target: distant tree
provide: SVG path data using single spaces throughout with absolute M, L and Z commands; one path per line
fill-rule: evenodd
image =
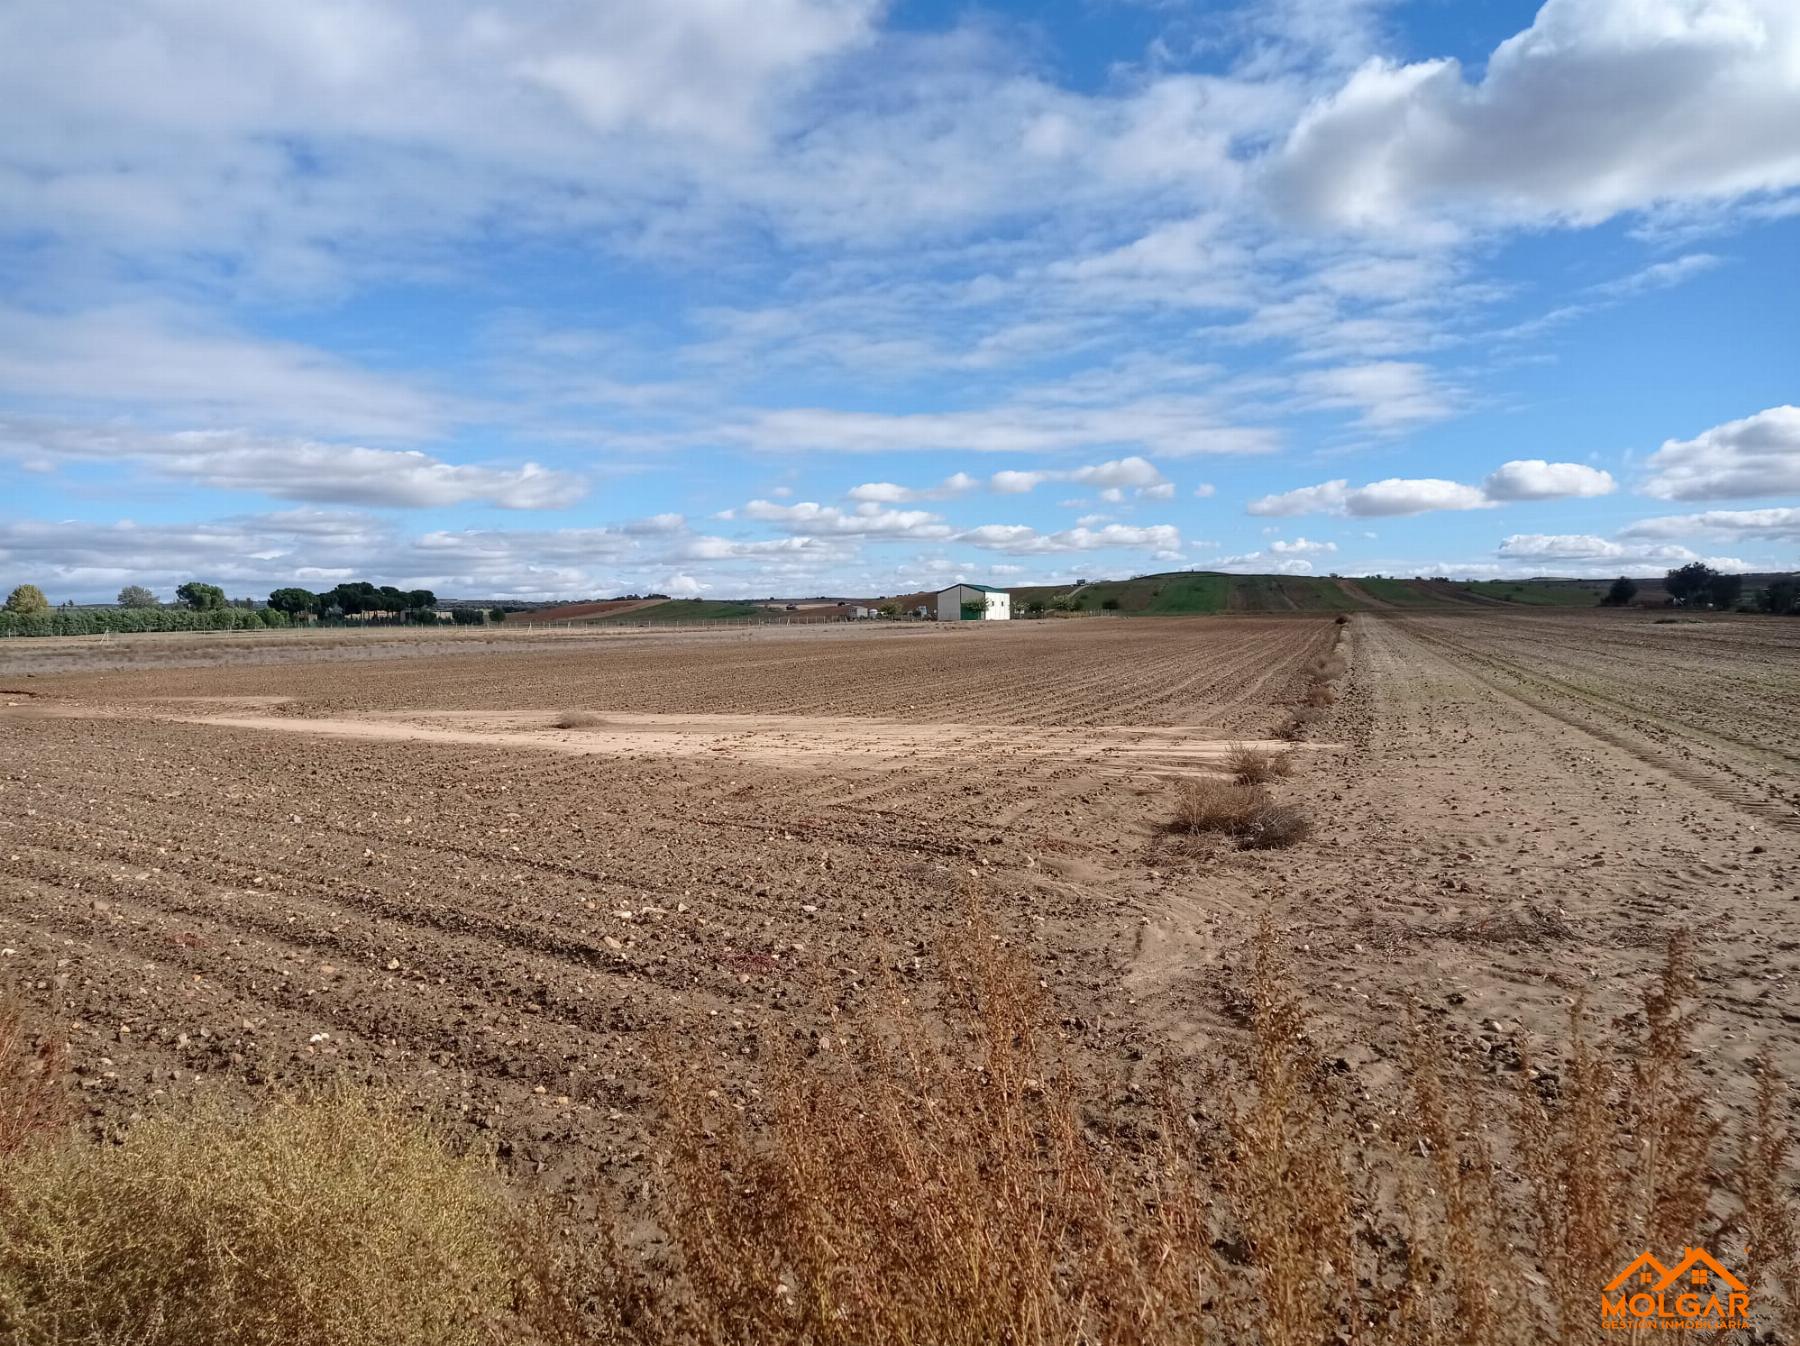
M 1684 605 L 1707 597 L 1717 572 L 1702 562 L 1695 561 L 1667 572 L 1664 583 L 1665 590 L 1676 603 Z
M 159 601 L 154 592 L 144 586 L 136 585 L 127 585 L 120 590 L 117 599 L 118 606 L 129 609 L 146 609 L 160 606 Z
M 1108 597 L 1103 600 L 1101 605 L 1103 610 L 1116 611 L 1120 609 L 1120 602 L 1118 598 L 1114 597 Z
M 226 598 L 223 590 L 217 586 L 194 581 L 190 581 L 179 586 L 177 590 L 177 599 L 195 611 L 212 611 L 221 610 L 226 607 Z
M 437 600 L 433 591 L 422 589 L 418 589 L 405 592 L 406 607 L 412 610 L 435 609 L 437 605 Z
M 495 623 L 504 623 L 508 614 L 504 608 L 496 607 L 489 611 L 488 616 L 489 621 Z
M 1627 606 L 1634 600 L 1638 592 L 1638 585 L 1630 578 L 1621 576 L 1614 581 L 1602 601 L 1603 605 L 1612 606 Z
M 50 604 L 40 588 L 31 584 L 23 584 L 16 587 L 9 595 L 4 605 L 5 611 L 17 615 L 38 615 L 50 612 Z
M 284 587 L 271 592 L 268 599 L 268 606 L 273 609 L 285 613 L 290 619 L 312 614 L 321 608 L 320 596 L 312 591 L 298 587 Z
M 342 615 L 352 615 L 381 610 L 381 596 L 375 586 L 365 581 L 341 583 L 321 596 L 325 607 L 336 608 Z
M 480 609 L 459 607 L 452 610 L 453 621 L 457 625 L 482 625 L 485 619 L 483 612 Z
M 1707 586 L 1707 597 L 1714 607 L 1720 609 L 1730 609 L 1737 604 L 1742 594 L 1744 580 L 1740 574 L 1722 574 L 1715 574 Z
M 1757 605 L 1762 611 L 1777 614 L 1787 614 L 1793 612 L 1800 603 L 1800 576 L 1782 576 L 1771 581 L 1757 594 Z

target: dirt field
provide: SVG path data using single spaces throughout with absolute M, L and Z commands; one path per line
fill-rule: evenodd
M 1159 831 L 1178 777 L 1214 770 L 1232 742 L 1265 739 L 1338 628 L 1324 615 L 860 629 L 437 639 L 223 645 L 207 638 L 11 643 L 0 649 L 0 977 L 68 1028 L 96 1128 L 199 1090 L 247 1091 L 347 1074 L 392 1086 L 492 1137 L 510 1168 L 554 1181 L 599 1167 L 629 1191 L 657 1140 L 646 1055 L 657 1049 L 715 1057 L 724 1074 L 818 1030 L 829 1008 L 889 970 L 908 980 L 977 886 L 1007 932 L 1032 945 L 1079 1049 L 1132 1086 L 1159 1054 L 1205 1061 L 1236 1040 L 1243 959 L 1258 918 L 1273 915 L 1318 1012 L 1321 1046 L 1372 1097 L 1394 1089 L 1399 1036 L 1409 1012 L 1438 1021 L 1475 1061 L 1503 1070 L 1526 1041 L 1558 1033 L 1577 994 L 1608 1016 L 1630 1013 L 1671 924 L 1699 937 L 1707 1012 L 1699 1040 L 1723 1073 L 1764 1046 L 1800 1074 L 1800 623 L 1751 618 L 1661 625 L 1645 614 L 1394 613 L 1351 617 L 1342 698 L 1299 749 L 1303 767 L 1277 791 L 1311 812 L 1318 835 L 1293 851 L 1178 850 Z

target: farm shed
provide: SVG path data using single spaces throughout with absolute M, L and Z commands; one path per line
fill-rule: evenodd
M 1005 591 L 983 585 L 962 583 L 942 590 L 937 594 L 937 619 L 941 621 L 972 620 L 1007 620 L 1010 616 L 1010 595 Z

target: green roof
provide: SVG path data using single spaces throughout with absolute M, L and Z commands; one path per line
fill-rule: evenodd
M 992 586 L 970 583 L 958 583 L 947 587 L 937 592 L 943 593 L 960 588 L 992 593 L 1003 593 L 1007 591 Z

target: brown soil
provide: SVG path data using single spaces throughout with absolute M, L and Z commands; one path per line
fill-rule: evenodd
M 1032 944 L 1075 1043 L 1098 1068 L 1137 1078 L 1159 1053 L 1206 1061 L 1239 1037 L 1243 961 L 1259 914 L 1272 912 L 1317 1011 L 1319 1045 L 1373 1097 L 1393 1090 L 1406 1013 L 1427 1016 L 1498 1072 L 1527 1037 L 1554 1037 L 1578 993 L 1606 1016 L 1631 1012 L 1671 923 L 1699 937 L 1707 1015 L 1700 1040 L 1725 1076 L 1762 1046 L 1800 1075 L 1800 812 L 1800 624 L 1752 619 L 1659 627 L 1640 614 L 1474 614 L 1359 614 L 1344 644 L 1350 669 L 1274 794 L 1307 809 L 1316 835 L 1290 851 L 1178 845 L 1164 831 L 1179 776 L 1220 772 L 1232 747 L 1266 740 L 1336 635 L 1328 616 L 739 631 L 451 645 L 422 634 L 430 659 L 301 640 L 259 647 L 258 661 L 175 668 L 219 647 L 123 639 L 81 657 L 119 667 L 60 675 L 27 650 L 0 658 L 0 978 L 69 1031 L 79 1083 L 97 1129 L 201 1090 L 238 1095 L 346 1074 L 388 1085 L 492 1138 L 513 1170 L 558 1179 L 596 1166 L 632 1191 L 659 1141 L 650 1057 L 659 1050 L 712 1057 L 726 1074 L 782 1046 L 878 976 L 914 977 L 975 876 L 1002 927 Z

